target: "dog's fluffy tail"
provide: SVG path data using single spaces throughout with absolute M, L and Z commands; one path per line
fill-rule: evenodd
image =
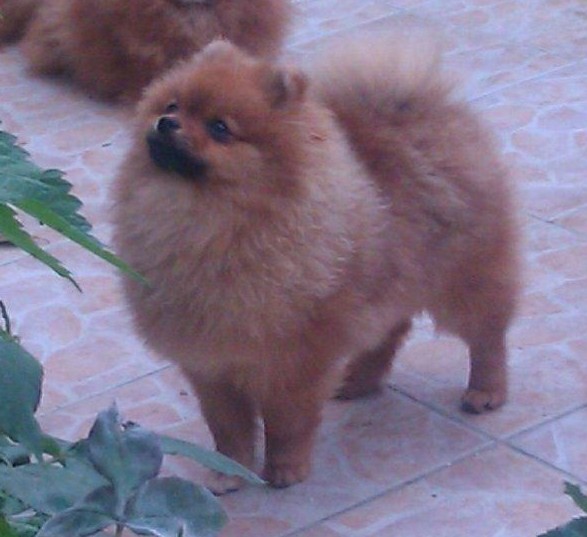
M 439 33 L 430 27 L 408 21 L 404 24 L 400 23 L 391 32 L 359 35 L 336 40 L 314 58 L 310 66 L 314 94 L 335 112 L 340 118 L 346 110 L 369 112 L 386 115 L 394 109 L 415 107 L 426 102 L 448 99 L 454 85 L 440 67 L 442 44 Z
M 16 41 L 24 34 L 30 20 L 38 7 L 40 0 L 0 0 L 0 43 L 8 43 Z

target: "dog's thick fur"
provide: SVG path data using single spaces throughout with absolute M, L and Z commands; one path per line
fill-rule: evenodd
M 24 33 L 23 50 L 34 72 L 49 75 L 67 75 L 92 94 L 108 100 L 136 100 L 146 85 L 180 59 L 187 58 L 213 40 L 220 37 L 227 38 L 254 55 L 273 56 L 279 52 L 291 17 L 291 7 L 288 0 L 0 0 L 0 41 L 13 41 Z
M 179 363 L 192 382 L 219 450 L 244 464 L 252 466 L 256 416 L 263 418 L 266 441 L 265 476 L 273 486 L 287 486 L 304 479 L 309 474 L 311 449 L 324 400 L 331 394 L 333 371 L 342 356 L 352 356 L 339 396 L 356 397 L 377 391 L 413 316 L 427 310 L 440 328 L 460 337 L 471 347 L 470 381 L 461 403 L 466 410 L 480 412 L 500 406 L 507 397 L 505 334 L 515 307 L 518 284 L 516 228 L 508 179 L 489 137 L 467 104 L 455 99 L 441 73 L 433 40 L 420 36 L 364 38 L 336 46 L 307 76 L 251 57 L 225 42 L 213 43 L 192 61 L 180 66 L 150 88 L 139 110 L 137 138 L 114 185 L 116 250 L 151 282 L 150 288 L 127 280 L 126 291 L 139 331 L 155 350 Z M 236 485 L 231 479 L 216 483 L 221 492 Z

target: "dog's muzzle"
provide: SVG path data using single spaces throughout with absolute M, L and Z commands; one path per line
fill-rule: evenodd
M 181 136 L 181 124 L 178 119 L 172 116 L 162 116 L 158 118 L 153 127 L 147 135 L 146 140 L 150 156 L 153 162 L 160 168 L 166 171 L 174 172 L 186 178 L 201 178 L 205 172 L 206 168 L 205 162 L 200 158 L 192 154 Z

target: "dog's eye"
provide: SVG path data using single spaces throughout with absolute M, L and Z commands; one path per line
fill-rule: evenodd
M 207 130 L 212 139 L 219 143 L 223 143 L 224 144 L 230 142 L 232 135 L 230 130 L 224 121 L 215 119 L 207 122 L 206 126 Z
M 167 114 L 171 114 L 177 112 L 179 108 L 177 102 L 173 101 L 166 106 L 166 107 L 164 112 Z

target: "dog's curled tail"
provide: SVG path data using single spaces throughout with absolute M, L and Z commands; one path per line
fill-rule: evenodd
M 0 0 L 0 44 L 14 42 L 21 38 L 25 31 L 41 0 Z
M 440 34 L 434 28 L 410 21 L 400 22 L 390 31 L 365 35 L 360 34 L 335 40 L 314 58 L 310 66 L 314 94 L 340 116 L 347 108 L 382 113 L 398 107 L 407 107 L 431 100 L 446 99 L 452 91 L 453 83 L 440 67 L 441 62 L 442 42 Z

